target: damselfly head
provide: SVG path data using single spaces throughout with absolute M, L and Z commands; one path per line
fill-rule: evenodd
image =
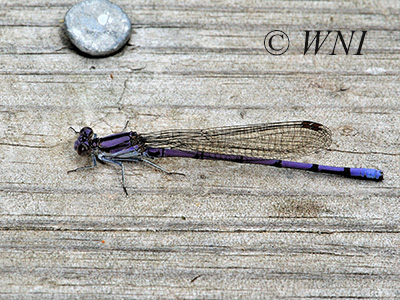
M 76 141 L 74 147 L 78 154 L 82 156 L 87 156 L 90 154 L 91 150 L 91 144 L 94 133 L 92 129 L 88 127 L 85 127 L 80 130 L 78 139 Z

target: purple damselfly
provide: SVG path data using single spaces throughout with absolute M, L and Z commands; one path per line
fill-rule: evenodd
M 91 156 L 93 165 L 78 168 L 67 172 L 71 172 L 96 167 L 96 161 L 112 163 L 119 165 L 122 171 L 122 185 L 124 190 L 127 195 L 123 162 L 144 162 L 166 173 L 185 175 L 180 173 L 170 172 L 152 162 L 151 159 L 165 157 L 182 157 L 200 159 L 223 160 L 241 163 L 259 164 L 283 168 L 289 168 L 340 175 L 351 178 L 378 181 L 383 180 L 383 172 L 375 169 L 339 167 L 289 161 L 276 159 L 298 154 L 309 154 L 329 147 L 331 143 L 331 133 L 329 129 L 321 124 L 309 121 L 291 121 L 285 122 L 270 123 L 240 126 L 233 126 L 193 130 L 168 130 L 145 134 L 139 134 L 132 131 L 113 134 L 99 139 L 90 127 L 84 127 L 78 132 L 73 129 L 79 135 L 74 148 L 80 156 Z

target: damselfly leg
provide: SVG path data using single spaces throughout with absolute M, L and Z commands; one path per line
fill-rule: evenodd
M 96 162 L 96 156 L 92 154 L 92 160 L 93 164 L 89 166 L 81 167 L 71 170 L 68 170 L 67 173 L 75 172 L 78 171 L 88 169 L 92 169 L 97 165 Z
M 180 175 L 185 176 L 185 174 L 177 172 L 173 172 L 169 171 L 154 163 L 146 159 L 143 158 L 140 160 L 162 171 L 170 175 Z
M 122 185 L 124 192 L 128 195 L 125 183 L 125 175 L 123 163 L 115 160 L 109 159 L 103 156 L 99 155 L 98 158 L 100 160 L 104 162 L 107 162 L 116 164 L 120 166 L 121 167 L 122 175 Z

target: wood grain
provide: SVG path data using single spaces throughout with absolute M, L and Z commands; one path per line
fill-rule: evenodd
M 168 1 L 164 2 L 114 1 L 130 16 L 134 29 L 130 42 L 122 51 L 111 57 L 96 59 L 80 56 L 67 39 L 62 29 L 64 14 L 77 1 L 16 1 L 0 4 L 0 198 L 0 299 L 159 299 L 356 298 L 400 298 L 400 234 L 399 109 L 400 52 L 399 48 L 400 6 L 397 0 L 375 1 Z M 379 183 L 366 182 L 320 174 L 232 163 L 181 159 L 165 159 L 157 162 L 167 169 L 184 173 L 186 177 L 166 175 L 142 164 L 126 164 L 128 197 L 122 191 L 119 169 L 106 165 L 87 171 L 67 175 L 67 171 L 90 163 L 72 150 L 76 136 L 67 127 L 91 126 L 101 136 L 120 131 L 129 118 L 131 130 L 139 132 L 176 128 L 195 128 L 292 120 L 313 120 L 331 127 L 334 141 L 331 149 L 299 160 L 330 165 L 378 168 L 384 170 L 385 180 Z M 343 50 L 333 57 L 326 52 L 303 55 L 305 30 L 368 30 L 362 56 L 345 55 Z M 270 56 L 263 47 L 265 34 L 274 29 L 284 30 L 291 39 L 291 49 L 283 56 Z

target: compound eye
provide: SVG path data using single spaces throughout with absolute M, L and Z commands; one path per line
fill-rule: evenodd
M 89 149 L 90 149 L 88 144 L 84 143 L 80 144 L 77 148 L 77 151 L 79 155 L 87 155 L 89 151 Z
M 85 127 L 81 129 L 80 134 L 82 136 L 86 137 L 88 139 L 92 138 L 93 134 L 93 130 L 89 127 Z

